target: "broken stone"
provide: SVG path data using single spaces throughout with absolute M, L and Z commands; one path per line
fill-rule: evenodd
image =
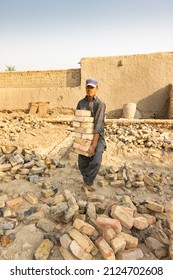
M 53 242 L 52 242 L 48 239 L 44 239 L 37 249 L 36 250 L 34 255 L 36 260 L 47 260 L 50 254 L 50 252 L 53 247 Z
M 92 259 L 92 255 L 91 254 L 86 252 L 75 240 L 73 240 L 70 245 L 70 249 L 74 256 L 75 255 L 78 259 L 83 260 L 90 260 Z
M 120 260 L 140 260 L 142 259 L 144 255 L 141 249 L 139 248 L 134 248 L 132 249 L 125 250 L 119 251 L 116 255 L 117 259 Z
M 111 217 L 118 219 L 122 225 L 123 226 L 128 229 L 131 229 L 133 225 L 134 221 L 134 218 L 130 215 L 132 214 L 127 213 L 126 209 L 123 207 L 118 206 L 114 205 L 113 204 L 111 211 Z

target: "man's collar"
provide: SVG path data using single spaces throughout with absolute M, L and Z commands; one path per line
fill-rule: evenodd
M 97 96 L 93 96 L 93 99 L 91 101 L 98 99 L 97 98 Z M 86 99 L 88 102 L 87 96 L 87 94 L 84 99 Z

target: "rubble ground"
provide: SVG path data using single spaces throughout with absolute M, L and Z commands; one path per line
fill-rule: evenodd
M 173 175 L 172 171 L 173 159 L 173 134 L 170 127 L 162 127 L 157 125 L 137 124 L 125 125 L 109 124 L 105 126 L 105 133 L 107 148 L 103 155 L 102 165 L 95 181 L 96 191 L 88 196 L 81 190 L 82 178 L 78 169 L 77 156 L 72 149 L 73 137 L 73 128 L 70 122 L 63 123 L 49 122 L 35 115 L 31 115 L 21 112 L 0 113 L 0 238 L 0 260 L 66 259 L 171 259 L 172 253 L 171 249 L 172 227 L 172 212 L 168 211 L 167 203 L 173 199 Z

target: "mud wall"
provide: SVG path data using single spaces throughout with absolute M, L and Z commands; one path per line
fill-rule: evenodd
M 25 109 L 29 106 L 30 102 L 36 102 L 49 101 L 49 107 L 75 108 L 77 101 L 85 95 L 85 79 L 89 77 L 94 77 L 98 79 L 99 83 L 99 90 L 98 95 L 106 104 L 106 111 L 109 116 L 117 117 L 121 117 L 123 104 L 130 102 L 136 102 L 139 116 L 150 118 L 151 117 L 165 117 L 167 113 L 170 87 L 173 80 L 173 52 L 167 52 L 165 53 L 159 53 L 140 55 L 117 56 L 109 57 L 94 57 L 81 59 L 81 69 L 76 69 L 49 71 L 0 72 L 0 110 L 8 109 L 12 110 L 19 109 Z
M 150 118 L 154 116 L 159 117 L 163 117 L 167 115 L 170 86 L 173 80 L 173 53 L 158 53 L 143 55 L 135 55 L 111 57 L 83 58 L 81 61 L 81 76 L 83 84 L 85 80 L 89 75 L 97 78 L 99 82 L 100 91 L 100 96 L 105 102 L 107 106 L 107 111 L 110 115 L 119 116 L 122 112 L 123 104 L 131 102 L 137 103 L 137 107 L 141 116 Z
M 44 71 L 36 71 L 14 72 L 0 72 L 0 110 L 5 110 L 28 109 L 31 102 L 42 102 L 49 101 L 49 108 L 60 107 L 66 107 L 73 108 L 75 102 L 77 102 L 79 98 L 81 79 L 81 73 L 80 69 L 72 69 L 68 70 Z

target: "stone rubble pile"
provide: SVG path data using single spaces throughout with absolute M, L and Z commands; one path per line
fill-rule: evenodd
M 105 126 L 105 134 L 107 138 L 108 141 L 113 141 L 122 148 L 123 145 L 129 147 L 127 148 L 134 147 L 151 148 L 164 149 L 169 148 L 173 149 L 173 136 L 171 132 L 172 131 L 165 132 L 159 127 L 147 124 L 135 124 L 127 126 L 126 126 L 114 124 L 110 125 Z
M 29 133 L 33 135 L 34 137 L 34 133 L 30 130 L 33 129 L 40 129 L 46 125 L 47 125 L 45 121 L 44 121 L 40 118 L 30 115 L 26 115 L 14 113 L 8 115 L 7 114 L 2 117 L 4 118 L 0 118 L 0 139 L 3 140 L 3 144 L 6 141 L 11 141 L 13 142 L 19 139 L 19 134 L 22 132 Z
M 102 167 L 99 172 L 101 178 L 98 182 L 98 187 L 105 188 L 109 186 L 115 195 L 112 200 L 105 195 L 91 194 L 83 201 L 66 189 L 59 191 L 59 186 L 54 186 L 48 182 L 42 182 L 38 193 L 26 192 L 14 197 L 7 192 L 5 188 L 0 188 L 0 246 L 3 251 L 15 241 L 15 231 L 18 226 L 34 224 L 36 228 L 44 232 L 44 238 L 33 254 L 33 259 L 41 260 L 50 258 L 54 250 L 59 250 L 64 260 L 78 259 L 83 260 L 102 259 L 110 260 L 147 259 L 173 259 L 173 202 L 171 192 L 165 193 L 165 186 L 169 186 L 170 191 L 173 187 L 173 178 L 163 173 L 157 173 L 150 170 L 144 171 L 134 169 L 125 164 L 121 166 L 110 166 Z M 33 183 L 39 183 L 38 179 L 49 175 L 49 170 L 64 166 L 59 159 L 39 156 L 29 149 L 18 150 L 16 146 L 3 145 L 0 150 L 0 182 L 10 182 L 11 180 L 24 178 Z M 114 124 L 105 128 L 107 141 L 114 142 L 115 146 L 140 147 L 163 149 L 172 149 L 172 137 L 171 132 L 165 133 L 159 128 L 147 125 L 136 125 L 125 127 Z M 35 121 L 32 116 L 27 118 L 15 118 L 12 125 L 9 120 L 0 120 L 0 128 L 12 141 L 18 137 L 18 131 L 22 129 L 26 131 L 28 122 L 28 130 L 33 124 L 37 127 L 45 123 Z M 83 116 L 80 122 L 80 116 L 76 116 L 76 129 L 90 117 Z M 80 129 L 77 142 L 81 140 L 86 131 Z M 76 143 L 83 145 L 82 141 Z
M 143 197 L 143 190 L 151 182 L 154 187 L 153 182 L 160 182 L 160 178 L 158 174 L 153 174 L 156 176 L 143 175 L 136 173 L 134 175 L 136 184 L 129 189 L 125 188 L 123 183 L 111 187 L 118 190 L 116 197 L 112 200 L 104 195 L 90 194 L 86 200 L 77 199 L 68 189 L 58 191 L 58 186 L 54 186 L 48 182 L 42 183 L 40 191 L 37 195 L 32 193 L 26 192 L 15 198 L 10 198 L 3 188 L 1 191 L 0 198 L 0 226 L 1 246 L 5 249 L 11 242 L 15 242 L 15 235 L 13 231 L 20 223 L 27 224 L 35 224 L 35 226 L 44 232 L 44 238 L 33 254 L 33 259 L 41 260 L 49 258 L 54 250 L 59 250 L 63 259 L 69 260 L 74 259 L 86 260 L 99 259 L 113 260 L 117 259 L 121 260 L 136 259 L 173 259 L 173 201 L 170 197 L 167 201 L 156 201 L 149 199 Z M 117 181 L 118 174 L 122 174 L 122 168 L 115 170 L 111 167 L 104 170 L 106 171 L 101 170 L 102 175 L 106 182 L 113 182 L 112 177 Z M 131 188 L 138 188 L 142 196 L 133 195 Z M 149 193 L 155 189 L 147 189 Z M 27 201 L 27 207 L 23 206 Z M 146 253 L 144 248 L 150 252 Z M 157 192 L 161 190 L 156 188 Z M 117 173 L 117 178 L 114 174 Z
M 73 151 L 77 154 L 88 156 L 88 150 L 92 142 L 94 129 L 94 122 L 93 124 L 94 119 L 91 115 L 91 111 L 87 110 L 76 110 L 74 119 L 73 124 L 75 135 L 73 146 Z
M 5 182 L 7 183 L 15 179 L 19 180 L 20 179 L 26 179 L 33 183 L 38 181 L 40 177 L 47 176 L 49 176 L 49 171 L 50 169 L 54 170 L 57 168 L 65 166 L 60 162 L 60 160 L 59 159 L 54 157 L 52 158 L 48 156 L 39 156 L 33 151 L 29 149 L 24 149 L 23 148 L 21 152 L 19 152 L 17 147 L 15 146 L 6 146 L 6 145 L 0 147 L 0 182 Z

